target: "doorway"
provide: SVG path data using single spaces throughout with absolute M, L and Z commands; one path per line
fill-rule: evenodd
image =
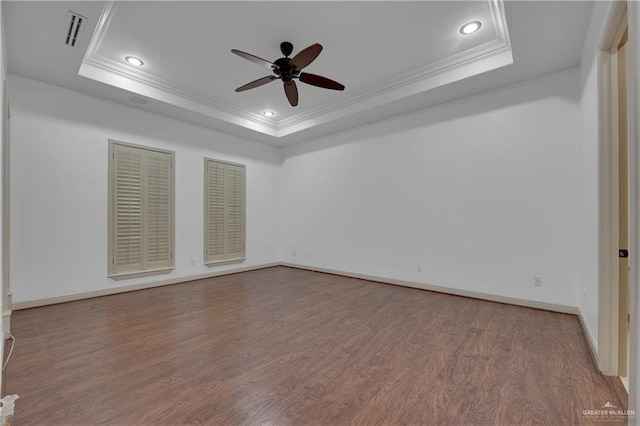
M 600 140 L 600 272 L 598 359 L 599 368 L 605 375 L 620 376 L 624 382 L 629 373 L 629 322 L 630 318 L 629 273 L 629 220 L 630 214 L 629 171 L 629 96 L 627 48 L 628 40 L 627 2 L 621 1 L 614 4 L 600 52 L 600 109 L 601 113 Z
M 629 327 L 630 323 L 629 286 L 629 205 L 628 130 L 629 117 L 628 98 L 628 57 L 627 53 L 628 29 L 625 24 L 625 30 L 617 48 L 617 62 L 618 132 L 619 210 L 619 258 L 618 289 L 619 293 L 618 328 L 618 374 L 628 387 L 628 382 L 624 379 L 628 377 L 629 357 Z

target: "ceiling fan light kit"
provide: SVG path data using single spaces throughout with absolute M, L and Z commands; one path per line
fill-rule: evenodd
M 236 93 L 255 88 L 266 84 L 277 79 L 282 80 L 286 97 L 291 106 L 295 107 L 298 103 L 298 92 L 295 79 L 307 84 L 327 89 L 336 90 L 344 90 L 345 86 L 337 82 L 322 76 L 308 73 L 302 72 L 303 69 L 314 61 L 323 49 L 322 45 L 316 43 L 304 49 L 296 54 L 293 58 L 289 58 L 293 50 L 293 45 L 289 42 L 285 41 L 280 44 L 281 53 L 285 56 L 272 62 L 266 60 L 256 56 L 233 48 L 231 52 L 241 57 L 257 64 L 271 70 L 273 74 L 261 78 L 248 83 L 235 89 Z

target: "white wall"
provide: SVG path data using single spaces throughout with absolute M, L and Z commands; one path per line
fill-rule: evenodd
M 100 290 L 168 278 L 183 277 L 237 267 L 233 265 L 209 268 L 203 265 L 203 156 L 247 164 L 247 259 L 241 266 L 258 265 L 278 261 L 278 214 L 280 149 L 182 122 L 21 77 L 9 75 L 11 94 L 11 236 L 11 282 L 15 303 Z M 107 202 L 108 138 L 176 151 L 176 268 L 171 274 L 115 282 L 107 277 Z M 191 258 L 195 260 L 196 266 L 189 265 Z
M 285 150 L 282 175 L 283 219 L 283 259 L 289 262 L 536 301 L 576 306 L 580 285 L 580 242 L 578 218 L 582 215 L 580 177 L 579 70 L 572 69 L 523 83 L 446 104 L 363 128 L 290 147 Z M 533 287 L 534 277 L 543 277 L 543 287 Z M 423 272 L 417 272 L 417 264 L 423 265 Z
M 202 266 L 202 156 L 209 156 L 248 164 L 248 257 L 245 266 L 284 261 L 575 307 L 582 299 L 583 281 L 591 277 L 584 256 L 596 251 L 595 243 L 585 236 L 585 173 L 595 180 L 597 172 L 589 168 L 597 153 L 581 148 L 580 71 L 573 69 L 285 149 L 282 165 L 281 150 L 10 74 L 12 121 L 11 268 L 15 303 L 30 301 L 158 280 L 164 276 L 114 282 L 106 277 L 107 241 L 107 138 L 176 150 L 176 269 L 167 277 L 188 277 L 212 270 Z M 543 277 L 543 288 L 533 287 L 533 277 Z
M 583 313 L 591 340 L 597 349 L 598 335 L 598 307 L 599 293 L 598 215 L 599 209 L 598 198 L 599 176 L 598 178 L 599 161 L 598 89 L 597 61 L 595 56 L 587 69 L 580 103 L 581 111 L 581 132 L 582 136 L 581 151 L 581 209 L 582 213 L 578 218 L 581 230 L 580 235 L 581 240 L 580 249 L 581 275 L 582 295 L 577 300 Z
M 595 348 L 598 348 L 599 275 L 599 256 L 598 251 L 599 237 L 598 233 L 599 209 L 599 148 L 600 130 L 599 123 L 598 54 L 605 20 L 610 4 L 606 2 L 596 2 L 592 10 L 592 14 L 582 54 L 580 70 L 580 107 L 581 141 L 580 145 L 581 167 L 581 214 L 578 218 L 580 229 L 580 272 L 581 294 L 577 301 L 586 320 L 587 331 Z

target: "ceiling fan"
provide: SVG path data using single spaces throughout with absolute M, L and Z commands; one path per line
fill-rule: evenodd
M 269 75 L 246 84 L 235 89 L 236 92 L 241 92 L 261 86 L 275 80 L 279 79 L 283 80 L 284 90 L 287 98 L 290 104 L 295 107 L 298 103 L 298 91 L 294 79 L 298 79 L 301 82 L 323 88 L 335 90 L 344 90 L 345 86 L 337 82 L 322 76 L 303 72 L 301 70 L 313 62 L 323 49 L 322 45 L 316 43 L 304 49 L 298 53 L 292 58 L 289 58 L 293 50 L 293 45 L 289 42 L 284 41 L 279 46 L 284 57 L 278 59 L 273 62 L 268 61 L 256 56 L 233 48 L 231 52 L 241 57 L 264 67 L 272 71 L 274 75 Z

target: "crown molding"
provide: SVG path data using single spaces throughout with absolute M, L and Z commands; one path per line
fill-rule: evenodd
M 413 95 L 465 78 L 511 64 L 513 60 L 504 10 L 503 0 L 487 0 L 497 38 L 486 43 L 380 82 L 373 84 L 307 111 L 279 120 L 269 119 L 253 112 L 225 104 L 218 98 L 185 88 L 179 88 L 169 81 L 99 54 L 99 49 L 119 8 L 119 2 L 110 1 L 106 3 L 84 56 L 79 71 L 80 75 L 213 118 L 250 129 L 277 138 L 290 135 L 348 115 L 368 110 L 405 97 Z
M 218 99 L 198 93 L 177 88 L 168 81 L 140 70 L 135 70 L 128 66 L 119 62 L 95 53 L 83 61 L 79 74 L 87 77 L 89 73 L 88 69 L 98 70 L 120 78 L 126 79 L 130 81 L 154 91 L 159 91 L 169 95 L 187 100 L 192 103 L 198 104 L 203 108 L 212 109 L 228 115 L 258 123 L 262 126 L 269 127 L 274 130 L 277 130 L 277 125 L 272 121 L 265 118 L 258 114 L 229 106 L 224 104 Z M 145 90 L 139 90 L 135 92 L 146 96 Z M 171 101 L 162 97 L 157 100 L 167 101 Z
M 429 65 L 363 88 L 348 97 L 322 105 L 306 112 L 289 117 L 278 122 L 278 126 L 280 130 L 300 124 L 317 117 L 343 110 L 358 104 L 363 104 L 366 109 L 383 104 L 404 96 L 392 96 L 404 88 L 410 88 L 415 85 L 424 87 L 416 87 L 412 94 L 418 93 L 459 79 L 459 78 L 434 81 L 434 79 L 460 69 L 465 66 L 476 65 L 481 61 L 490 59 L 501 55 L 508 56 L 505 65 L 512 63 L 510 46 L 506 46 L 498 40 L 495 40 L 433 63 Z
M 201 114 L 242 126 L 273 136 L 277 135 L 278 126 L 274 121 L 255 113 L 223 104 L 219 99 L 199 93 L 176 87 L 169 81 L 99 54 L 98 51 L 101 45 L 119 6 L 119 2 L 107 1 L 102 12 L 82 61 L 79 71 L 79 75 L 113 85 L 135 93 L 185 108 Z
M 331 113 L 342 112 L 351 107 L 362 102 L 364 107 L 358 110 L 362 110 L 381 105 L 398 98 L 393 96 L 393 92 L 417 83 L 423 83 L 424 88 L 416 90 L 413 94 L 445 84 L 451 81 L 435 85 L 435 78 L 460 68 L 502 56 L 503 62 L 502 66 L 511 64 L 513 61 L 504 8 L 503 0 L 489 0 L 488 2 L 494 28 L 496 32 L 496 39 L 446 58 L 386 80 L 363 88 L 359 90 L 351 96 L 322 105 L 309 111 L 291 116 L 278 122 L 278 127 L 281 132 L 289 128 L 302 125 L 306 122 L 315 118 L 326 116 Z M 494 66 L 490 70 L 500 67 Z

